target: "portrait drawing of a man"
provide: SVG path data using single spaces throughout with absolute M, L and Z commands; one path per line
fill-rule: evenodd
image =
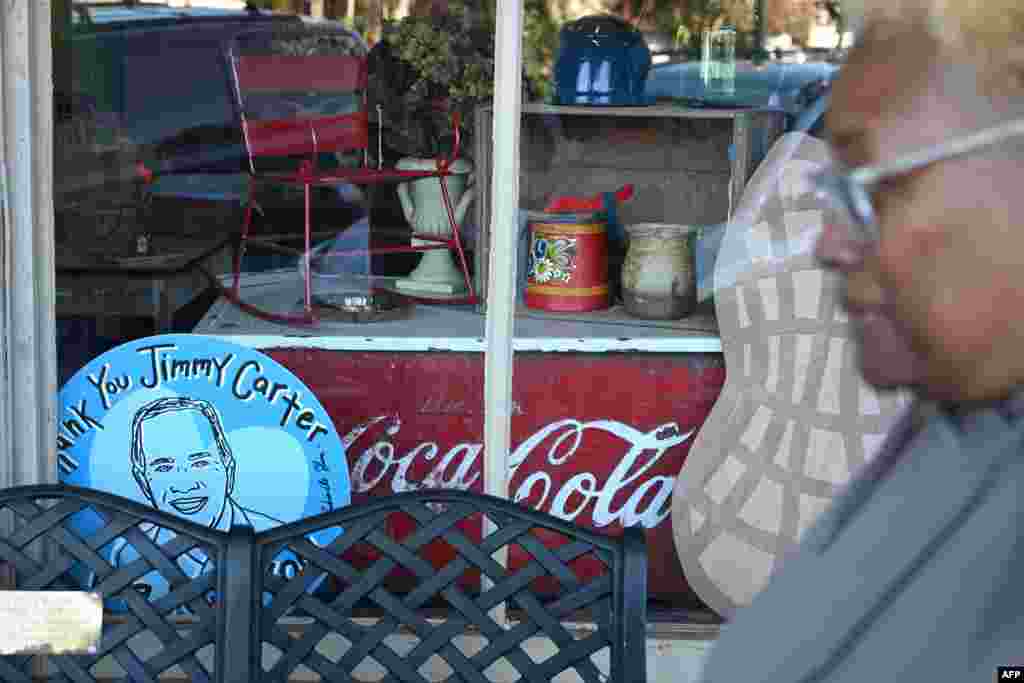
M 218 530 L 227 531 L 233 526 L 250 526 L 257 532 L 281 524 L 280 520 L 240 505 L 234 497 L 237 464 L 216 408 L 208 401 L 186 397 L 164 397 L 147 403 L 135 413 L 131 426 L 130 459 L 133 477 L 143 495 L 154 508 Z M 201 549 L 193 549 L 179 558 L 178 564 L 186 575 L 196 576 L 209 570 L 209 559 Z M 138 558 L 137 552 L 123 539 L 117 539 L 112 552 L 111 561 L 116 568 Z M 173 538 L 174 533 L 149 522 L 139 526 L 149 538 L 159 545 Z M 145 595 L 151 595 L 155 587 L 147 575 L 135 588 Z

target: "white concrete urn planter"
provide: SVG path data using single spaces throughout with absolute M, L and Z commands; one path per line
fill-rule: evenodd
M 428 177 L 402 183 L 397 186 L 397 192 L 406 219 L 417 235 L 430 236 L 446 239 L 452 236 L 451 225 L 444 205 L 441 185 L 439 177 Z M 456 266 L 453 251 L 446 249 L 434 249 L 421 252 L 422 256 L 418 266 L 407 276 L 397 282 L 397 288 L 415 293 L 439 295 L 456 295 L 466 292 L 466 282 L 461 269 Z M 453 205 L 456 227 L 461 225 L 470 204 L 475 197 L 473 166 L 468 160 L 458 159 L 449 166 L 451 174 L 446 177 L 450 200 Z M 400 159 L 396 167 L 400 170 L 435 170 L 437 161 L 433 159 L 408 157 Z M 411 242 L 414 247 L 437 243 L 414 237 Z

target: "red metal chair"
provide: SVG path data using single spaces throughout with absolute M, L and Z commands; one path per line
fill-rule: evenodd
M 370 141 L 367 96 L 367 60 L 364 54 L 338 54 L 337 42 L 323 39 L 331 33 L 306 27 L 300 32 L 249 32 L 233 40 L 228 56 L 247 157 L 250 182 L 240 242 L 234 258 L 232 287 L 220 287 L 223 295 L 247 313 L 278 322 L 312 324 L 318 320 L 313 303 L 311 258 L 313 230 L 311 195 L 313 187 L 349 183 L 360 186 L 381 183 L 397 183 L 424 177 L 438 177 L 452 230 L 450 239 L 413 233 L 413 237 L 428 243 L 415 246 L 373 247 L 367 244 L 365 250 L 317 250 L 318 257 L 357 253 L 376 254 L 417 252 L 435 249 L 451 249 L 457 256 L 466 283 L 468 295 L 457 300 L 445 299 L 448 303 L 477 303 L 447 184 L 450 164 L 459 156 L 459 119 L 453 115 L 454 144 L 450 158 L 439 158 L 435 169 L 427 171 L 398 170 L 370 164 Z M 299 254 L 304 281 L 303 309 L 301 313 L 274 313 L 241 300 L 241 263 L 248 243 L 268 242 L 250 234 L 259 187 L 270 184 L 301 186 L 304 195 L 303 248 L 292 252 Z M 321 162 L 325 153 L 356 155 L 353 167 L 324 168 Z M 273 100 L 277 95 L 292 102 L 291 112 L 261 110 L 254 102 Z M 324 107 L 302 106 L 319 98 L 334 103 L 335 111 L 326 114 Z M 334 38 L 352 39 L 349 35 L 336 31 Z M 282 171 L 282 159 L 293 163 Z M 432 301 L 422 297 L 407 297 L 422 301 Z M 378 158 L 381 150 L 378 132 Z

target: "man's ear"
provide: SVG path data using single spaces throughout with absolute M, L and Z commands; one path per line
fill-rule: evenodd
M 1006 59 L 1007 63 L 1006 70 L 1007 74 L 1006 79 L 1011 96 L 1019 100 L 1024 94 L 1024 46 L 1015 46 L 1007 51 Z
M 133 475 L 137 484 L 147 498 L 155 508 L 157 506 L 150 484 L 143 471 L 137 467 L 133 467 L 132 470 Z

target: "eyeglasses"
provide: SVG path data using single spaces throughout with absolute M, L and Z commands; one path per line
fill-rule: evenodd
M 850 238 L 868 246 L 876 244 L 880 237 L 872 194 L 879 182 L 886 178 L 910 173 L 940 161 L 960 156 L 995 145 L 1010 138 L 1024 135 L 1024 119 L 1018 119 L 939 144 L 891 161 L 875 165 L 867 165 L 849 169 L 838 163 L 827 169 L 813 175 L 811 179 L 818 194 L 822 197 L 836 210 L 844 214 L 841 218 L 848 225 Z

